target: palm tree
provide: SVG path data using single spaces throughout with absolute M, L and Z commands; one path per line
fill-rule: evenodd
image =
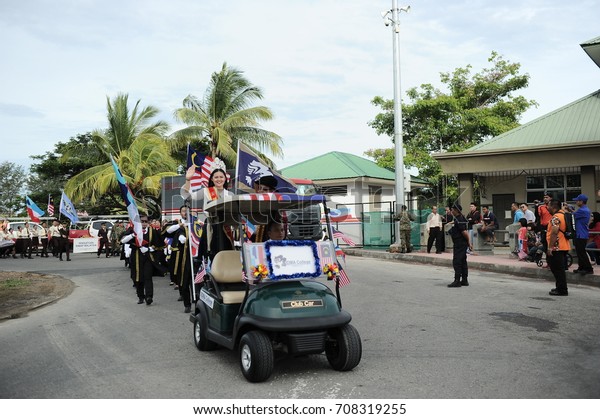
M 189 142 L 196 142 L 206 147 L 213 158 L 218 156 L 230 164 L 235 162 L 237 146 L 237 142 L 241 141 L 245 144 L 260 152 L 267 151 L 278 157 L 283 157 L 281 137 L 274 133 L 260 128 L 260 122 L 272 120 L 273 115 L 269 108 L 262 106 L 249 106 L 255 101 L 263 98 L 262 90 L 258 87 L 252 85 L 243 75 L 241 71 L 228 66 L 224 63 L 220 72 L 213 73 L 208 87 L 202 100 L 190 95 L 183 100 L 183 107 L 175 110 L 175 119 L 184 123 L 188 126 L 172 134 L 172 150 L 180 150 Z
M 74 201 L 88 200 L 94 204 L 100 196 L 109 193 L 116 193 L 119 189 L 109 156 L 113 155 L 130 187 L 139 205 L 144 208 L 143 197 L 149 195 L 157 198 L 160 193 L 160 181 L 163 176 L 174 175 L 177 163 L 169 153 L 169 147 L 163 136 L 169 127 L 164 121 L 150 122 L 159 112 L 152 105 L 139 110 L 139 99 L 130 114 L 127 103 L 128 95 L 119 93 L 112 103 L 107 97 L 109 129 L 103 130 L 92 131 L 92 145 L 80 150 L 77 146 L 66 151 L 63 158 L 79 153 L 91 153 L 97 156 L 99 164 L 83 171 L 69 179 L 65 186 L 65 193 Z

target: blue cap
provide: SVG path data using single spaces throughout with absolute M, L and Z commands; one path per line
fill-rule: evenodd
M 574 198 L 574 201 L 581 201 L 586 202 L 588 201 L 588 197 L 584 194 L 581 194 Z

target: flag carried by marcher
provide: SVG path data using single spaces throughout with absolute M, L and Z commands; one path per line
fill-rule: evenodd
M 125 202 L 129 217 L 133 225 L 133 229 L 136 236 L 136 243 L 138 247 L 142 247 L 143 233 L 143 229 L 138 209 L 133 197 L 132 193 L 120 169 L 111 154 L 110 159 L 115 172 L 117 181 L 119 185 L 122 197 Z
M 54 201 L 52 196 L 50 194 L 49 197 L 47 207 L 47 212 L 49 216 L 54 216 Z
M 190 223 L 188 227 L 189 229 L 189 234 L 191 247 L 192 257 L 197 257 L 199 253 L 199 247 L 200 239 L 202 235 L 203 222 L 198 219 L 199 218 L 192 215 L 188 218 L 190 219 Z
M 66 217 L 73 223 L 77 223 L 79 220 L 77 213 L 77 211 L 74 206 L 70 200 L 64 192 L 62 192 L 60 204 L 59 209 L 60 213 Z
M 28 196 L 26 196 L 26 200 L 27 210 L 29 217 L 31 221 L 39 223 L 40 221 L 40 217 L 44 215 L 44 211 L 39 208 Z
M 332 230 L 333 238 L 340 239 L 344 241 L 347 244 L 351 246 L 356 246 L 356 244 L 349 236 L 342 232 L 336 229 L 332 225 Z
M 187 166 L 188 170 L 191 166 L 195 166 L 195 173 L 190 182 L 190 191 L 194 191 L 208 186 L 208 183 L 214 161 L 210 156 L 207 156 L 197 151 L 188 144 L 187 151 Z
M 277 180 L 277 192 L 283 192 L 292 193 L 296 191 L 297 187 L 290 179 L 286 178 L 276 171 L 267 166 L 250 148 L 239 142 L 238 145 L 238 155 L 236 171 L 236 177 L 239 183 L 252 190 L 254 189 L 254 182 L 264 176 L 274 176 Z

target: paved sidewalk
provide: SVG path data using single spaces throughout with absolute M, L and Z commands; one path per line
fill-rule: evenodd
M 509 254 L 479 254 L 475 253 L 468 256 L 468 263 L 469 269 L 474 269 L 501 273 L 530 278 L 539 278 L 554 281 L 553 273 L 545 266 L 540 268 L 535 263 L 520 261 Z M 343 248 L 346 255 L 394 260 L 401 262 L 429 264 L 452 267 L 452 251 L 447 251 L 441 254 L 437 254 L 433 252 L 428 254 L 425 250 L 418 250 L 408 254 L 396 253 L 390 253 L 385 249 L 375 249 L 352 248 Z M 600 266 L 594 265 L 595 271 L 593 275 L 582 275 L 571 272 L 578 267 L 574 262 L 567 273 L 567 282 L 571 284 L 582 284 L 600 287 Z

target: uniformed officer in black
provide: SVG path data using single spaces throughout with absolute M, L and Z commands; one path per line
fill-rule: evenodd
M 450 228 L 449 233 L 453 241 L 453 257 L 454 281 L 447 286 L 453 288 L 455 287 L 468 286 L 469 284 L 468 280 L 467 249 L 472 249 L 468 229 L 468 223 L 462 212 L 462 207 L 458 204 L 454 204 L 451 209 L 453 217 L 453 226 Z

